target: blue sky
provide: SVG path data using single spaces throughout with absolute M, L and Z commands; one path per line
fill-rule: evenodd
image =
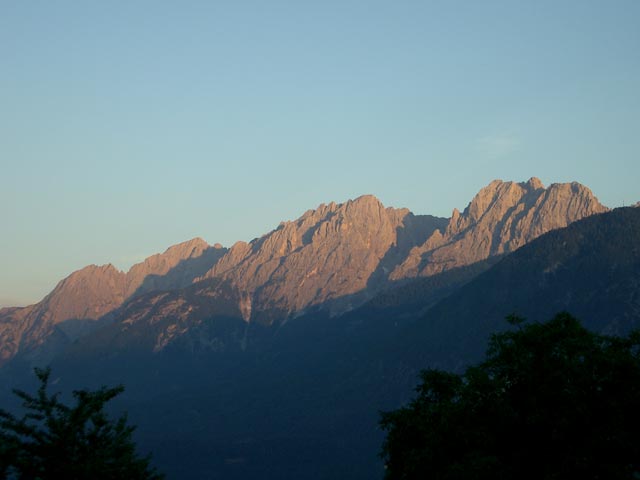
M 576 180 L 588 185 L 604 204 L 614 207 L 640 200 L 640 1 L 322 1 L 191 2 L 133 1 L 61 1 L 0 2 L 0 305 L 37 301 L 69 273 L 90 263 L 112 263 L 121 268 L 178 242 L 197 236 L 229 246 L 237 240 L 250 240 L 324 202 L 341 201 L 371 192 L 388 205 L 446 217 L 454 207 L 463 209 L 478 189 L 495 178 L 522 181 L 537 175 L 545 184 Z

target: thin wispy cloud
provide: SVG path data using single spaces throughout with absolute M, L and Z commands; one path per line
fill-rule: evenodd
M 480 138 L 477 142 L 476 147 L 479 153 L 488 158 L 495 159 L 506 157 L 515 152 L 521 147 L 521 140 L 514 135 L 506 134 L 500 134 L 498 135 L 490 135 Z

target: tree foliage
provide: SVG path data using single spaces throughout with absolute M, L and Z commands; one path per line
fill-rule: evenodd
M 34 396 L 18 389 L 13 391 L 22 401 L 26 412 L 21 419 L 0 408 L 0 479 L 90 479 L 101 480 L 130 479 L 162 479 L 161 475 L 149 466 L 149 458 L 138 458 L 131 437 L 135 427 L 127 425 L 127 419 L 125 414 L 115 420 L 110 420 L 104 410 L 105 404 L 124 390 L 122 386 L 111 388 L 103 387 L 95 391 L 83 390 L 74 391 L 75 406 L 68 406 L 59 401 L 59 394 L 48 394 L 47 389 L 51 370 L 35 369 L 40 385 Z
M 578 320 L 566 313 L 560 313 L 547 323 L 524 323 L 516 316 L 508 318 L 515 330 L 492 336 L 485 361 L 469 368 L 461 375 L 433 369 L 422 371 L 416 398 L 406 407 L 382 414 L 381 425 L 387 433 L 382 452 L 388 479 L 621 479 L 640 478 L 640 331 L 623 338 L 598 335 L 583 328 Z

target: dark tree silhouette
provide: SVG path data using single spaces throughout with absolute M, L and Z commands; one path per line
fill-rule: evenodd
M 51 370 L 36 369 L 35 373 L 40 381 L 40 386 L 34 396 L 20 390 L 13 391 L 22 401 L 26 412 L 21 419 L 0 408 L 0 479 L 88 479 L 103 480 L 128 479 L 160 479 L 164 477 L 149 466 L 149 458 L 138 457 L 131 437 L 135 427 L 128 426 L 126 414 L 115 420 L 110 420 L 104 410 L 105 404 L 124 390 L 122 386 L 111 388 L 103 387 L 95 391 L 83 390 L 73 391 L 75 405 L 70 407 L 60 402 L 58 394 L 48 395 L 47 390 Z
M 416 398 L 406 407 L 382 414 L 381 425 L 388 433 L 382 449 L 387 479 L 631 479 L 640 477 L 640 331 L 623 338 L 598 335 L 583 328 L 577 319 L 562 312 L 546 323 L 524 324 L 522 319 L 513 316 L 509 320 L 518 329 L 492 336 L 485 361 L 469 368 L 461 375 L 432 369 L 423 371 Z

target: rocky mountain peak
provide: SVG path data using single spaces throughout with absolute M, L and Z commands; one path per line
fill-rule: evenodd
M 352 200 L 349 200 L 343 205 L 346 211 L 356 212 L 374 210 L 384 209 L 385 207 L 379 199 L 373 195 L 369 194 L 365 194 L 358 197 Z
M 539 179 L 533 177 L 526 182 L 520 183 L 495 180 L 479 191 L 461 214 L 455 209 L 443 236 L 438 231 L 421 246 L 414 248 L 405 261 L 394 270 L 390 278 L 398 280 L 409 277 L 430 275 L 452 268 L 468 265 L 492 256 L 510 252 L 548 231 L 566 226 L 570 223 L 590 215 L 607 211 L 588 188 L 578 183 L 557 183 L 545 188 Z
M 529 181 L 521 183 L 509 181 L 495 180 L 478 192 L 464 211 L 464 222 L 457 225 L 458 230 L 467 228 L 476 223 L 486 214 L 490 211 L 490 215 L 503 215 L 506 211 L 514 206 L 526 195 L 541 189 L 542 184 L 539 179 L 532 177 Z M 454 230 L 450 233 L 459 233 Z
M 170 247 L 162 254 L 156 254 L 135 265 L 126 274 L 111 265 L 90 265 L 74 272 L 60 282 L 42 301 L 29 307 L 0 312 L 0 340 L 7 343 L 0 353 L 0 361 L 15 355 L 19 348 L 28 350 L 37 347 L 57 331 L 60 342 L 71 340 L 91 328 L 89 324 L 121 306 L 126 299 L 150 291 L 176 289 L 190 285 L 196 277 L 201 276 L 215 264 L 227 251 L 220 246 L 211 247 L 202 239 L 196 238 Z
M 170 247 L 164 253 L 154 255 L 133 266 L 127 274 L 127 286 L 126 297 L 156 290 L 166 290 L 185 287 L 189 285 L 196 279 L 202 276 L 218 262 L 227 251 L 219 244 L 211 246 L 201 238 L 197 237 Z
M 105 265 L 90 265 L 74 272 L 59 283 L 49 295 L 37 306 L 36 311 L 42 312 L 48 321 L 55 325 L 69 319 L 96 319 L 120 305 L 124 300 L 126 275 L 111 264 Z
M 528 186 L 532 189 L 535 190 L 539 189 L 543 189 L 545 188 L 543 184 L 539 178 L 535 177 L 531 177 L 527 182 Z
M 183 261 L 200 257 L 210 246 L 202 239 L 198 237 L 169 247 L 164 253 L 152 255 L 141 262 L 132 266 L 127 273 L 127 285 L 126 296 L 129 297 L 137 292 L 140 293 L 153 289 L 157 289 L 159 285 L 143 285 L 146 279 L 150 276 L 160 276 L 165 275 Z M 142 291 L 138 291 L 142 286 Z
M 331 202 L 305 212 L 297 219 L 280 223 L 276 229 L 248 243 L 238 241 L 228 250 L 218 244 L 211 246 L 200 237 L 178 244 L 135 265 L 125 274 L 111 265 L 91 265 L 70 275 L 39 304 L 21 309 L 0 311 L 0 339 L 7 344 L 0 352 L 0 361 L 14 355 L 18 349 L 41 344 L 44 338 L 62 331 L 67 342 L 77 334 L 76 323 L 67 320 L 92 321 L 121 306 L 118 312 L 137 318 L 137 311 L 145 311 L 148 319 L 164 318 L 167 328 L 179 329 L 173 321 L 182 322 L 179 331 L 185 331 L 194 318 L 202 320 L 224 312 L 232 316 L 238 314 L 244 321 L 268 324 L 285 321 L 312 308 L 324 308 L 335 314 L 344 312 L 362 303 L 394 281 L 429 275 L 472 264 L 489 257 L 511 252 L 547 231 L 565 226 L 584 217 L 606 210 L 588 188 L 576 183 L 553 184 L 546 188 L 538 178 L 519 183 L 496 180 L 480 190 L 462 212 L 454 208 L 450 219 L 412 214 L 409 210 L 386 207 L 374 195 L 366 195 L 341 203 Z M 162 308 L 153 306 L 162 298 Z
M 211 246 L 206 241 L 199 237 L 196 237 L 192 239 L 169 247 L 162 255 L 170 255 L 173 257 L 187 258 L 193 256 L 199 256 L 197 255 Z M 155 257 L 159 255 L 154 255 Z
M 311 306 L 331 302 L 335 311 L 347 309 L 361 301 L 356 298 L 370 296 L 385 275 L 383 264 L 406 254 L 412 246 L 425 240 L 437 228 L 443 228 L 446 220 L 428 216 L 415 217 L 406 209 L 386 208 L 374 195 L 364 195 L 340 204 L 332 202 L 307 211 L 296 220 L 283 222 L 275 230 L 247 244 L 237 244 L 207 273 L 206 278 L 218 278 L 230 282 L 247 295 L 253 305 L 252 316 L 268 310 L 284 316 L 301 311 Z

